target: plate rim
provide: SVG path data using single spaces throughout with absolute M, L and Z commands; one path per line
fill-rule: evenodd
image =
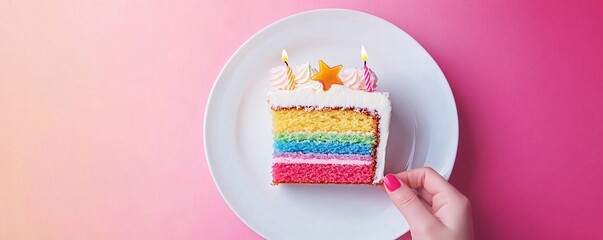
M 342 8 L 320 8 L 318 9 L 308 10 L 292 14 L 277 20 L 267 25 L 256 32 L 241 44 L 237 49 L 224 64 L 216 78 L 209 93 L 203 119 L 203 145 L 206 159 L 212 179 L 222 198 L 233 213 L 248 227 L 261 237 L 265 238 L 268 236 L 263 232 L 258 230 L 245 219 L 241 217 L 239 213 L 234 209 L 231 202 L 225 197 L 222 189 L 216 178 L 208 149 L 208 124 L 209 114 L 212 109 L 211 105 L 215 105 L 216 98 L 216 89 L 220 80 L 225 73 L 226 67 L 233 61 L 234 57 L 240 54 L 241 50 L 247 46 L 252 39 L 273 26 L 290 19 L 309 14 L 313 14 L 319 12 L 327 12 L 332 11 L 343 12 L 347 12 L 355 14 L 367 15 L 371 17 L 377 18 L 389 24 L 399 31 L 407 35 L 422 49 L 427 53 L 432 61 L 434 61 L 436 67 L 442 75 L 447 92 L 451 95 L 452 105 L 451 109 L 454 116 L 454 122 L 451 134 L 452 144 L 452 159 L 449 161 L 451 165 L 450 169 L 442 175 L 448 181 L 455 165 L 459 142 L 459 126 L 458 111 L 455 98 L 447 78 L 434 58 L 429 53 L 416 39 L 396 25 L 387 20 L 375 15 L 357 10 Z M 409 230 L 400 233 L 399 237 L 409 232 Z

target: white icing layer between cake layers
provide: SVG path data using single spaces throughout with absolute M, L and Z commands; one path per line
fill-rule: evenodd
M 378 127 L 380 134 L 380 143 L 377 149 L 377 163 L 375 177 L 373 183 L 378 183 L 382 180 L 385 164 L 385 153 L 389 131 L 389 127 L 391 115 L 391 104 L 388 92 L 368 92 L 361 90 L 351 89 L 347 87 L 339 85 L 333 85 L 330 90 L 326 91 L 319 89 L 305 88 L 292 90 L 272 91 L 268 92 L 267 98 L 269 105 L 273 108 L 299 106 L 315 106 L 319 108 L 332 107 L 336 107 L 365 108 L 372 111 L 376 111 L 380 115 L 380 119 Z

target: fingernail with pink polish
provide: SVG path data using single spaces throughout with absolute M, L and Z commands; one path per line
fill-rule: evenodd
M 388 190 L 388 191 L 392 192 L 400 188 L 401 186 L 401 184 L 397 177 L 392 174 L 387 174 L 384 178 L 384 184 Z

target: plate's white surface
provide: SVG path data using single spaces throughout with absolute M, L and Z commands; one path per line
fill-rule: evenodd
M 230 207 L 246 224 L 263 237 L 270 239 L 393 239 L 408 231 L 407 223 L 379 187 L 368 186 L 312 185 L 287 185 L 271 186 L 271 156 L 272 150 L 271 119 L 265 97 L 269 90 L 268 71 L 271 67 L 282 65 L 280 54 L 283 48 L 289 52 L 289 64 L 296 65 L 309 62 L 315 67 L 319 58 L 331 65 L 344 64 L 344 68 L 361 67 L 360 46 L 364 44 L 369 55 L 368 65 L 379 75 L 378 90 L 390 92 L 393 108 L 390 135 L 388 142 L 386 172 L 402 171 L 410 156 L 413 167 L 430 166 L 448 179 L 452 170 L 458 143 L 458 122 L 456 108 L 450 88 L 442 72 L 427 52 L 410 36 L 389 22 L 368 14 L 351 10 L 325 9 L 297 14 L 278 21 L 262 30 L 243 44 L 223 68 L 211 92 L 205 116 L 204 139 L 208 163 L 217 187 Z

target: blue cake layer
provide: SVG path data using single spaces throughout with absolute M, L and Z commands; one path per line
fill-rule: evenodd
M 367 155 L 371 155 L 373 146 L 365 144 L 357 143 L 349 144 L 351 143 L 327 142 L 312 142 L 308 141 L 298 142 L 294 142 L 274 141 L 274 147 L 275 153 L 284 152 L 307 153 L 339 154 L 352 154 Z

